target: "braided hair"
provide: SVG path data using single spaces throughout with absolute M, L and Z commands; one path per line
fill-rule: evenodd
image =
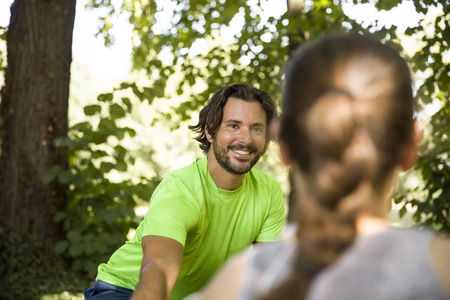
M 306 295 L 309 283 L 319 271 L 336 261 L 344 250 L 351 246 L 356 236 L 356 216 L 362 212 L 370 212 L 380 216 L 387 211 L 378 203 L 372 203 L 396 166 L 413 125 L 413 95 L 410 71 L 404 59 L 392 48 L 368 37 L 335 35 L 325 37 L 303 48 L 288 62 L 281 118 L 280 139 L 286 144 L 287 150 L 293 162 L 292 169 L 297 176 L 294 180 L 297 198 L 297 210 L 299 249 L 296 270 L 283 284 L 263 299 L 302 299 Z

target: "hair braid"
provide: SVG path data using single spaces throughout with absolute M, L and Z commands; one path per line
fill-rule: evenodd
M 338 259 L 342 252 L 352 244 L 356 236 L 356 216 L 373 206 L 372 200 L 398 161 L 401 150 L 411 129 L 413 101 L 411 79 L 408 66 L 396 51 L 374 40 L 360 36 L 332 36 L 310 45 L 294 56 L 286 73 L 286 83 L 283 101 L 280 137 L 286 144 L 293 163 L 297 213 L 299 248 L 296 271 L 280 286 L 262 299 L 303 299 L 307 292 L 309 283 L 318 272 Z

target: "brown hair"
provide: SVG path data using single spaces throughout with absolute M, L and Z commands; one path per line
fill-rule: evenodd
M 264 299 L 282 299 L 280 295 L 287 295 L 287 299 L 303 299 L 311 279 L 322 269 L 335 261 L 345 249 L 353 243 L 356 235 L 355 215 L 371 206 L 375 207 L 378 203 L 369 203 L 399 162 L 401 152 L 412 130 L 413 118 L 413 95 L 410 71 L 404 59 L 390 47 L 367 37 L 334 35 L 325 37 L 307 46 L 294 56 L 288 65 L 282 108 L 280 137 L 285 143 L 293 162 L 293 170 L 297 170 L 301 180 L 296 181 L 297 202 L 299 251 L 295 273 Z
M 195 139 L 199 142 L 201 148 L 206 155 L 209 151 L 210 145 L 205 133 L 205 128 L 213 137 L 222 122 L 224 107 L 230 97 L 250 102 L 256 101 L 261 104 L 266 113 L 267 127 L 273 118 L 277 116 L 277 108 L 273 100 L 267 92 L 260 90 L 249 85 L 240 83 L 224 87 L 214 94 L 202 110 L 200 111 L 198 124 L 188 126 L 189 129 L 198 134 Z M 266 130 L 266 148 L 270 141 L 269 136 L 269 130 Z

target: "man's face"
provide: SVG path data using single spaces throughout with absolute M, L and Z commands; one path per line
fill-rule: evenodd
M 235 174 L 244 174 L 250 170 L 258 161 L 265 151 L 266 137 L 266 113 L 259 102 L 249 102 L 234 98 L 229 98 L 224 108 L 223 118 L 221 124 L 212 140 L 212 149 L 216 159 L 220 166 L 230 173 Z

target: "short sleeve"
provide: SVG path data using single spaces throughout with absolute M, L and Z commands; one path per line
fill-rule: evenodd
M 143 230 L 142 235 L 154 235 L 167 237 L 175 240 L 179 242 L 185 247 L 186 237 L 191 229 L 196 226 L 199 215 L 199 210 L 195 198 L 186 186 L 179 180 L 163 180 L 153 194 L 150 203 L 148 211 L 143 221 Z
M 272 191 L 270 199 L 269 198 L 270 204 L 269 212 L 265 220 L 259 235 L 256 240 L 258 242 L 272 242 L 280 239 L 283 231 L 284 226 L 285 214 L 285 206 L 284 197 L 280 185 L 274 179 L 274 183 L 272 185 Z

